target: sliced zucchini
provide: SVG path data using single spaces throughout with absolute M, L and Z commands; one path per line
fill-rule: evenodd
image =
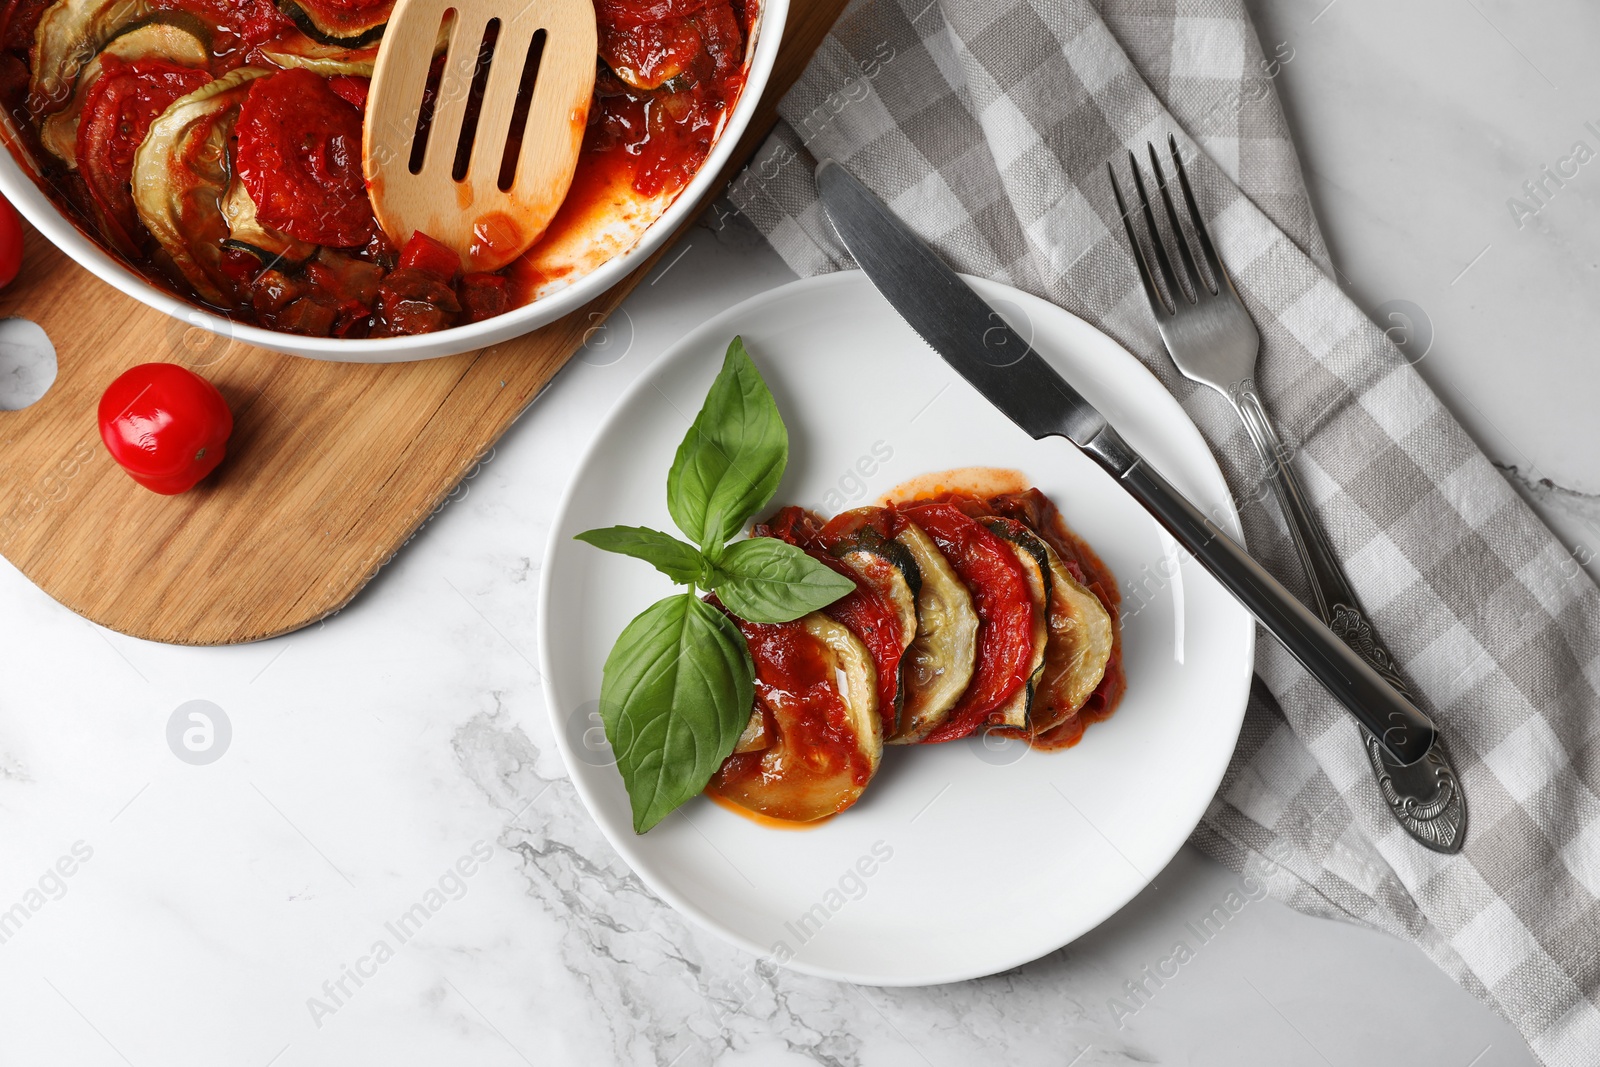
M 317 39 L 295 28 L 280 35 L 260 46 L 261 55 L 277 65 L 286 68 L 304 68 L 326 76 L 347 75 L 372 78 L 379 49 L 377 42 L 357 47 Z M 434 55 L 439 55 L 447 50 L 450 26 L 442 24 L 435 44 Z
M 47 114 L 68 106 L 81 71 L 116 35 L 150 15 L 155 8 L 151 0 L 56 0 L 43 14 L 37 26 L 31 56 L 28 108 L 35 115 Z
M 1041 680 L 1048 641 L 1052 585 L 1048 549 L 1043 540 L 1021 523 L 1012 519 L 995 516 L 977 520 L 1003 541 L 1014 552 L 1024 571 L 1033 607 L 1033 648 L 1027 683 L 1002 705 L 990 713 L 989 725 L 1004 732 L 1032 733 L 1030 710 L 1036 687 Z
M 231 185 L 228 143 L 251 80 L 272 73 L 266 69 L 241 67 L 176 101 L 154 121 L 135 155 L 132 179 L 133 198 L 138 215 L 172 264 L 201 298 L 217 306 L 228 307 L 232 301 L 223 288 L 225 279 L 220 266 L 229 229 L 221 204 Z
M 979 622 L 970 593 L 930 537 L 916 525 L 909 522 L 895 540 L 904 547 L 918 566 L 920 585 L 916 604 L 917 618 L 915 636 L 903 659 L 903 698 L 898 727 L 887 743 L 907 744 L 920 742 L 944 722 L 967 688 L 975 668 Z
M 843 811 L 857 801 L 881 761 L 883 739 L 878 706 L 876 670 L 866 646 L 846 627 L 820 613 L 812 613 L 785 627 L 796 627 L 817 653 L 805 692 L 777 691 L 762 685 L 762 662 L 757 648 L 751 648 L 756 660 L 758 712 L 765 711 L 772 736 L 764 748 L 730 756 L 709 782 L 706 791 L 763 816 L 789 821 L 809 822 Z M 838 719 L 816 707 L 817 686 L 831 690 L 845 711 Z M 837 745 L 818 746 L 817 737 L 831 737 Z
M 1032 730 L 1037 734 L 1050 730 L 1075 715 L 1099 686 L 1111 657 L 1115 628 L 1110 615 L 1097 596 L 1074 577 L 1050 542 L 1040 537 L 1049 557 L 1051 592 L 1049 619 L 1050 632 L 1041 679 L 1036 687 L 1030 711 Z
M 370 78 L 373 74 L 378 49 L 376 45 L 355 49 L 339 45 L 320 42 L 295 29 L 278 36 L 261 47 L 260 52 L 263 57 L 282 68 L 304 68 L 325 76 L 350 75 Z
M 307 36 L 320 43 L 348 48 L 359 48 L 376 43 L 382 36 L 393 7 L 392 3 L 371 3 L 359 5 L 359 9 L 338 15 L 314 2 L 299 3 L 294 0 L 278 0 L 278 8 L 287 17 Z
M 45 116 L 40 128 L 41 143 L 71 170 L 77 169 L 76 140 L 80 118 L 89 91 L 100 72 L 103 60 L 107 55 L 130 61 L 149 58 L 161 58 L 181 66 L 196 68 L 206 67 L 209 57 L 206 43 L 196 34 L 187 28 L 163 22 L 149 22 L 115 36 L 80 69 L 67 107 Z
M 771 745 L 772 739 L 767 723 L 767 713 L 758 701 L 753 708 L 750 719 L 734 748 L 735 754 L 763 751 Z
M 235 174 L 221 203 L 221 212 L 229 230 L 223 245 L 249 252 L 260 260 L 264 268 L 268 267 L 303 264 L 316 254 L 319 246 L 292 237 L 262 224 L 257 217 L 257 208 L 240 178 Z

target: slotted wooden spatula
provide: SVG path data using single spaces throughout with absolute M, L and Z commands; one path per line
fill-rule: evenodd
M 370 89 L 363 144 L 364 170 L 377 220 L 392 240 L 402 244 L 418 229 L 459 252 L 466 271 L 493 271 L 515 259 L 542 234 L 566 196 L 575 169 L 593 90 L 598 45 L 593 0 L 398 0 L 385 31 Z M 429 85 L 438 40 L 448 40 L 437 85 Z

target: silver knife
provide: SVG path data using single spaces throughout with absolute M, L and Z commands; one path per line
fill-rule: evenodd
M 846 169 L 832 160 L 823 160 L 815 171 L 821 200 L 838 235 L 863 271 L 905 321 L 980 393 L 1033 438 L 1064 437 L 1073 442 L 1144 506 L 1353 716 L 1377 737 L 1396 762 L 1405 767 L 1425 758 L 1437 734 L 1433 723 L 1125 442 L 1100 413 L 1021 339 L 943 260 Z

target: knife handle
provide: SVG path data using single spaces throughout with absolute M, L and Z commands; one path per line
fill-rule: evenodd
M 1435 724 L 1345 643 L 1311 611 L 1124 442 L 1109 425 L 1081 447 L 1126 488 L 1287 650 L 1382 743 L 1399 763 L 1407 766 L 1423 758 L 1435 740 Z

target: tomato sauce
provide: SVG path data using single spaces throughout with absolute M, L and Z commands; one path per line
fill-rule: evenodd
M 75 87 L 56 89 L 48 99 L 30 97 L 32 49 L 48 0 L 0 0 L 0 98 L 17 136 L 7 146 L 26 155 L 25 168 L 78 226 L 155 284 L 239 320 L 289 332 L 357 337 L 432 331 L 500 314 L 573 279 L 626 250 L 699 170 L 744 86 L 746 58 L 757 0 L 596 0 L 600 61 L 577 170 L 563 210 L 530 250 L 486 284 L 481 275 L 457 275 L 442 285 L 386 284 L 409 234 L 385 235 L 374 226 L 361 177 L 360 133 L 368 82 L 357 69 L 312 71 L 272 58 L 286 53 L 370 66 L 392 0 L 155 0 L 141 9 L 128 4 L 125 24 L 105 27 L 121 35 L 158 22 L 197 30 L 207 57 L 199 78 L 219 77 L 244 65 L 276 72 L 257 81 L 229 144 L 229 173 L 239 174 L 257 207 L 256 220 L 290 247 L 259 247 L 244 239 L 200 256 L 169 255 L 136 215 L 126 172 L 150 122 L 166 104 L 165 87 L 184 83 L 159 55 L 153 62 L 167 67 L 164 86 L 122 91 L 127 99 L 149 100 L 140 121 L 83 121 L 98 154 L 94 163 L 58 158 L 41 139 L 42 123 L 66 109 Z M 353 273 L 337 260 L 369 265 L 380 272 L 355 294 L 328 292 L 322 277 Z M 519 237 L 500 219 L 484 218 L 480 240 L 495 247 Z M 184 270 L 195 259 L 220 265 L 203 278 Z M 195 196 L 213 198 L 221 210 L 222 192 L 200 188 Z M 210 240 L 213 226 L 195 231 L 193 240 Z
M 815 829 L 830 821 L 835 816 L 831 815 L 807 821 L 799 821 L 777 818 L 757 812 L 743 806 L 738 803 L 708 789 L 704 795 L 717 806 L 749 820 L 762 828 L 790 831 L 802 831 Z
M 824 613 L 849 628 L 869 650 L 877 670 L 880 714 L 886 736 L 895 730 L 900 667 L 904 645 L 901 618 L 893 603 L 846 564 L 830 553 L 840 538 L 830 536 L 814 517 L 797 507 L 787 507 L 775 514 L 768 522 L 754 528 L 752 535 L 774 537 L 803 548 L 813 557 L 831 569 L 856 583 L 856 590 L 823 609 Z
M 732 800 L 760 798 L 762 815 L 807 822 L 818 815 L 805 807 L 815 785 L 844 782 L 850 786 L 846 808 L 870 779 L 875 767 L 860 747 L 841 693 L 832 657 L 801 621 L 778 624 L 757 624 L 735 619 L 745 638 L 754 664 L 756 704 L 768 718 L 767 736 L 778 740 L 764 750 L 732 754 L 713 776 L 706 791 Z

